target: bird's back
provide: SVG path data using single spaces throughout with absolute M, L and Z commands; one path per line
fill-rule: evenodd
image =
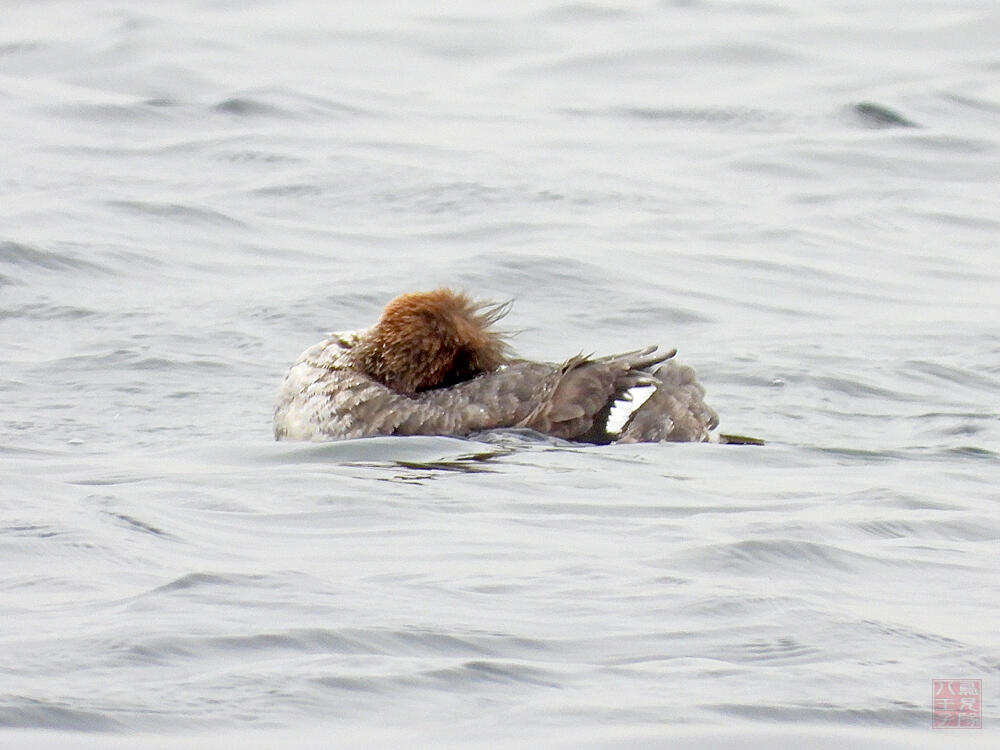
M 613 404 L 635 385 L 654 382 L 649 369 L 674 354 L 655 354 L 655 347 L 599 358 L 576 356 L 559 365 L 516 360 L 459 384 L 402 395 L 355 368 L 349 354 L 358 336 L 341 333 L 305 351 L 289 371 L 281 387 L 274 417 L 275 438 L 324 440 L 383 435 L 463 435 L 494 428 L 524 427 L 567 440 L 604 443 L 616 437 L 607 432 L 607 419 Z

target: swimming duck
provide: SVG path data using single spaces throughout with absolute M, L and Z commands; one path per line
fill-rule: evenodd
M 704 391 L 691 368 L 671 361 L 676 351 L 658 352 L 655 346 L 603 357 L 577 355 L 561 363 L 532 362 L 514 357 L 503 335 L 492 326 L 509 311 L 510 303 L 498 305 L 475 301 L 465 294 L 445 289 L 403 294 L 389 302 L 376 324 L 367 330 L 334 334 L 303 352 L 281 383 L 274 415 L 274 433 L 277 440 L 331 440 L 386 435 L 465 435 L 496 428 L 527 428 L 564 440 L 601 444 L 667 441 L 736 442 L 714 434 L 719 416 L 703 402 Z M 653 393 L 631 414 L 618 432 L 609 428 L 608 418 L 615 403 L 629 400 L 631 389 L 650 385 Z

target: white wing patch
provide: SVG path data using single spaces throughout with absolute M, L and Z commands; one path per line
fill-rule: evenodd
M 619 433 L 631 415 L 635 411 L 645 403 L 655 390 L 655 386 L 650 385 L 634 386 L 627 392 L 631 397 L 631 401 L 623 400 L 616 401 L 612 408 L 607 424 L 607 432 L 613 435 Z

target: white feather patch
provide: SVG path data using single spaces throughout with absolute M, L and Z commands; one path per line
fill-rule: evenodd
M 618 400 L 613 406 L 607 422 L 607 432 L 612 433 L 619 433 L 632 413 L 640 407 L 652 394 L 655 389 L 653 385 L 647 386 L 635 386 L 627 392 L 631 397 L 632 401 Z

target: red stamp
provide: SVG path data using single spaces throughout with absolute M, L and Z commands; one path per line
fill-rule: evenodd
M 981 679 L 956 679 L 952 680 L 934 679 L 932 683 L 932 728 L 982 728 L 981 710 L 982 706 L 982 698 Z

